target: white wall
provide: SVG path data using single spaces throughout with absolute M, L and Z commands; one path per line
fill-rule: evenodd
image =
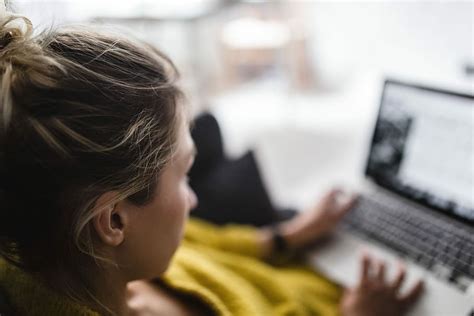
M 472 84 L 473 80 L 466 77 L 463 73 L 463 64 L 470 60 L 474 64 L 474 25 L 474 2 L 470 1 L 392 1 L 365 2 L 361 1 L 346 2 L 314 2 L 304 12 L 310 32 L 312 52 L 316 70 L 322 84 L 334 86 L 360 71 L 372 70 L 386 74 L 418 80 L 438 82 L 442 84 Z

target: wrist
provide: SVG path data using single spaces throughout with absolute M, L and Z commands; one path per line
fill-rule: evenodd
M 292 250 L 290 251 L 301 249 L 304 245 L 304 241 L 302 237 L 301 230 L 295 223 L 290 221 L 279 224 L 277 230 L 280 235 L 285 242 L 287 250 Z
M 288 236 L 284 235 L 284 234 L 280 226 L 275 224 L 270 227 L 270 228 L 272 235 L 272 244 L 273 252 L 276 253 L 285 253 L 290 251 L 290 244 L 288 240 Z
M 296 236 L 290 226 L 288 226 L 281 223 L 266 227 L 260 229 L 259 235 L 259 239 L 261 246 L 261 252 L 263 258 L 270 258 L 276 254 L 280 254 L 292 252 L 298 248 L 297 244 L 298 244 Z
M 307 245 L 307 233 L 305 233 L 305 229 L 297 220 L 290 220 L 260 229 L 259 239 L 262 246 L 262 257 L 269 257 L 274 253 L 287 251 L 288 252 L 292 252 L 297 251 L 303 248 Z
M 267 227 L 259 229 L 258 238 L 261 249 L 261 257 L 264 258 L 270 258 L 273 252 L 273 247 L 274 249 L 273 242 L 273 237 L 271 229 Z

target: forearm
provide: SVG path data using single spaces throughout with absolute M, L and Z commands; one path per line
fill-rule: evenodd
M 275 239 L 272 227 L 263 228 L 259 232 L 259 238 L 262 251 L 264 257 L 270 257 L 277 249 L 275 242 L 284 243 L 290 252 L 301 250 L 331 232 L 342 219 L 345 214 L 353 207 L 356 201 L 356 195 L 344 196 L 341 197 L 341 191 L 337 190 L 332 190 L 325 195 L 318 204 L 300 213 L 291 219 L 281 223 L 277 227 L 278 235 L 282 236 Z

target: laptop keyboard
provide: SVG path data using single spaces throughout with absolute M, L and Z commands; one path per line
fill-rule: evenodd
M 348 215 L 342 224 L 345 228 L 386 245 L 402 255 L 410 258 L 430 270 L 445 271 L 443 277 L 454 282 L 467 278 L 474 279 L 474 234 L 465 227 L 424 214 L 411 205 L 382 194 L 375 194 L 371 196 L 361 196 L 357 205 Z

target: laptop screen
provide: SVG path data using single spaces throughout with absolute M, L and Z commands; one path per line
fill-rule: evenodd
M 400 83 L 393 81 L 386 81 L 367 166 L 366 173 L 379 184 L 426 205 L 467 221 L 474 224 L 474 96 L 455 93 Z

